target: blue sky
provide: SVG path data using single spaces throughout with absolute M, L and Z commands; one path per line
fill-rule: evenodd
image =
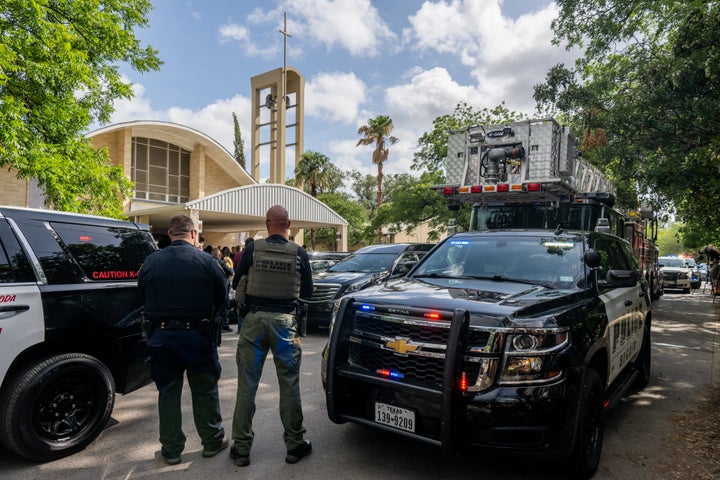
M 399 142 L 391 147 L 385 173 L 409 172 L 418 137 L 431 129 L 434 118 L 453 111 L 457 102 L 464 101 L 476 107 L 494 107 L 503 101 L 513 110 L 533 114 L 532 85 L 542 82 L 548 69 L 559 62 L 571 62 L 576 54 L 551 45 L 550 23 L 558 11 L 552 0 L 447 0 L 443 1 L 389 0 L 193 0 L 154 0 L 149 27 L 135 32 L 142 43 L 157 48 L 164 63 L 160 71 L 140 74 L 128 68 L 122 72 L 134 86 L 135 96 L 131 101 L 117 101 L 112 123 L 134 120 L 163 120 L 187 125 L 212 137 L 232 152 L 233 133 L 232 112 L 237 113 L 248 156 L 250 128 L 250 78 L 283 65 L 283 12 L 288 16 L 287 64 L 297 69 L 306 78 L 305 149 L 323 152 L 341 169 L 375 173 L 370 147 L 356 147 L 358 127 L 380 114 L 392 117 Z M 292 176 L 292 162 L 288 162 L 288 176 Z M 261 174 L 266 177 L 267 165 L 263 164 Z

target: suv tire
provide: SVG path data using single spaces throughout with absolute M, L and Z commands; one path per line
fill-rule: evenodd
M 644 329 L 643 342 L 641 350 L 637 359 L 632 366 L 640 373 L 636 378 L 633 386 L 639 390 L 644 389 L 648 384 L 650 380 L 651 364 L 651 344 L 650 327 L 646 326 Z
M 571 456 L 573 472 L 575 477 L 584 479 L 592 476 L 598 467 L 601 455 L 604 433 L 604 421 L 603 388 L 598 374 L 593 369 L 587 369 L 584 376 L 579 402 L 574 446 Z
M 110 417 L 114 405 L 115 385 L 109 370 L 96 358 L 81 353 L 69 353 L 43 358 L 19 371 L 0 394 L 0 415 L 4 416 L 4 430 L 0 431 L 0 442 L 9 449 L 32 460 L 43 462 L 63 457 L 83 449 L 100 434 Z

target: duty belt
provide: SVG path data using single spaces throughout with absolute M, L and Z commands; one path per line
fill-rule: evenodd
M 157 330 L 197 330 L 201 320 L 202 319 L 193 318 L 191 319 L 152 319 L 152 323 Z
M 253 305 L 249 308 L 251 313 L 255 313 L 260 311 L 278 313 L 292 313 L 296 310 L 294 306 L 275 306 L 257 305 Z

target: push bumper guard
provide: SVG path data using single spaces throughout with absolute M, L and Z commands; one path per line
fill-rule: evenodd
M 326 391 L 326 399 L 329 419 L 335 423 L 344 423 L 348 421 L 366 425 L 430 443 L 441 447 L 444 456 L 450 458 L 457 455 L 462 445 L 462 429 L 465 410 L 464 404 L 458 383 L 462 369 L 469 322 L 469 313 L 461 308 L 454 311 L 448 338 L 444 366 L 442 387 L 439 391 L 389 380 L 362 372 L 347 365 L 348 351 L 348 339 L 352 322 L 344 321 L 347 315 L 352 315 L 354 299 L 350 298 L 342 301 L 338 311 L 337 318 L 330 339 L 330 348 L 328 353 Z M 412 392 L 425 396 L 436 396 L 441 405 L 440 432 L 440 440 L 397 429 L 377 423 L 362 416 L 344 413 L 338 404 L 341 396 L 336 394 L 337 376 L 363 383 Z

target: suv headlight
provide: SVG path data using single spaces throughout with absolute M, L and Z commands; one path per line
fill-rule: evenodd
M 366 279 L 349 285 L 343 294 L 346 294 L 355 292 L 363 289 L 366 288 L 374 283 L 372 279 Z
M 533 382 L 544 382 L 557 379 L 563 372 L 553 364 L 557 353 L 568 345 L 568 332 L 566 328 L 557 329 L 520 329 L 507 336 L 504 361 L 500 377 L 500 383 L 511 384 Z

